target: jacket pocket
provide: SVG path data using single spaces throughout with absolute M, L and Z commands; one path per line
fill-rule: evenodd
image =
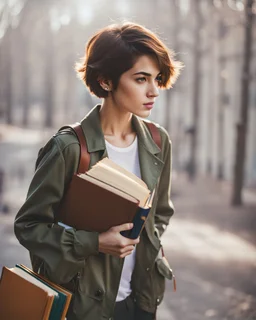
M 166 279 L 171 280 L 173 279 L 173 273 L 166 258 L 165 257 L 162 250 L 160 250 L 159 254 L 155 262 L 155 266 L 154 271 L 155 269 L 154 280 L 154 289 L 156 297 L 156 303 L 158 306 L 161 302 L 163 298 L 165 290 L 165 283 Z
M 163 258 L 159 259 L 156 260 L 156 266 L 159 273 L 164 277 L 172 281 L 173 275 L 172 269 L 171 269 L 167 260 L 164 256 Z
M 95 300 L 102 301 L 104 298 L 106 292 L 105 288 L 105 284 L 103 274 L 104 274 L 102 268 L 102 259 L 99 254 L 98 256 L 90 256 L 87 260 L 83 269 L 79 280 L 78 289 L 79 292 L 84 294 Z
M 76 315 L 77 319 L 100 319 L 102 310 L 102 302 L 105 296 L 105 286 L 102 277 L 101 278 L 102 273 L 101 266 L 97 262 L 98 256 L 91 256 L 86 260 L 84 268 L 81 271 L 77 279 L 76 286 L 76 291 L 74 295 L 73 303 L 72 308 L 72 312 Z

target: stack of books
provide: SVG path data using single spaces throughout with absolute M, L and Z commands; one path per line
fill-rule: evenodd
M 0 319 L 7 320 L 64 320 L 71 300 L 72 294 L 68 291 L 60 286 L 55 284 L 34 272 L 25 266 L 23 265 L 16 265 L 16 267 L 12 268 L 3 267 L 0 285 Z
M 62 226 L 70 226 L 78 230 L 103 232 L 114 226 L 132 222 L 134 225 L 133 229 L 122 233 L 125 236 L 134 239 L 139 236 L 143 228 L 152 204 L 153 196 L 145 183 L 139 178 L 107 158 L 105 158 L 93 166 L 90 170 L 83 174 L 76 174 L 74 175 L 63 201 L 59 209 L 58 215 L 58 219 Z

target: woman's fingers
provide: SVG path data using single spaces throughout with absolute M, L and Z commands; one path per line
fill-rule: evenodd
M 126 246 L 126 247 L 121 249 L 120 252 L 122 254 L 126 253 L 128 251 L 133 251 L 134 250 L 134 246 L 128 245 L 130 246 Z
M 125 231 L 129 230 L 133 228 L 133 223 L 126 223 L 124 224 L 112 227 L 111 230 L 115 232 L 118 232 Z
M 122 231 L 129 230 L 133 227 L 133 223 L 127 223 L 121 225 L 112 227 L 108 231 L 104 232 L 99 235 L 99 251 L 104 253 L 113 255 L 122 258 L 130 254 L 134 249 L 134 245 L 138 244 L 140 239 L 139 238 L 135 239 L 131 239 L 124 237 L 119 233 Z
M 129 251 L 125 253 L 120 255 L 119 257 L 122 258 L 124 258 L 132 253 L 132 251 Z

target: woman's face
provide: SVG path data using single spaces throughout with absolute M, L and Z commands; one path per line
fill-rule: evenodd
M 155 101 L 159 94 L 159 84 L 161 80 L 161 76 L 160 72 L 159 67 L 156 61 L 152 56 L 144 55 L 139 57 L 133 67 L 121 75 L 118 85 L 116 90 L 112 91 L 110 94 L 114 104 L 121 112 L 128 113 L 132 113 L 140 117 L 145 118 L 149 116 L 152 109 Z

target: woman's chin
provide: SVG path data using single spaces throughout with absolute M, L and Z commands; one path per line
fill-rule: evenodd
M 141 118 L 148 118 L 150 116 L 151 112 L 151 110 L 145 110 L 143 111 L 142 111 L 134 113 L 135 115 Z

